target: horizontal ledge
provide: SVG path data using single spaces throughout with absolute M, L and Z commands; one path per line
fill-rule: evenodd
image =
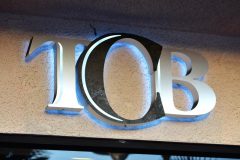
M 209 144 L 197 143 L 168 142 L 160 141 L 152 141 L 117 139 L 96 138 L 84 137 L 55 136 L 51 135 L 41 135 L 19 134 L 12 134 L 0 133 L 0 147 L 19 148 L 46 149 L 68 150 L 83 151 L 111 152 L 124 153 L 133 153 L 156 154 L 183 155 L 188 156 L 219 157 L 225 157 L 240 158 L 240 146 L 236 145 Z

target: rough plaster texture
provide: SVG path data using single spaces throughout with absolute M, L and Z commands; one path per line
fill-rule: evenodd
M 77 116 L 51 115 L 44 112 L 45 106 L 51 101 L 52 93 L 53 72 L 50 68 L 52 62 L 50 56 L 44 53 L 30 63 L 25 63 L 24 59 L 26 47 L 26 43 L 32 35 L 36 36 L 46 34 L 79 38 L 83 38 L 91 40 L 96 37 L 88 22 L 82 21 L 66 20 L 36 17 L 31 17 L 17 16 L 6 14 L 0 14 L 0 101 L 0 133 L 18 133 L 48 135 L 58 135 L 82 137 L 91 137 L 110 138 L 167 141 L 204 143 L 225 144 L 240 145 L 240 105 L 239 101 L 240 93 L 240 65 L 239 67 L 240 50 L 239 46 L 240 42 L 239 38 L 233 38 L 193 33 L 175 32 L 129 26 L 94 22 L 94 27 L 96 28 L 98 36 L 110 32 L 125 32 L 138 34 L 149 38 L 161 44 L 165 47 L 172 47 L 182 49 L 188 49 L 201 54 L 208 60 L 209 66 L 209 71 L 206 78 L 206 82 L 214 89 L 217 97 L 217 104 L 214 110 L 206 119 L 196 122 L 182 122 L 164 121 L 152 127 L 140 130 L 133 130 L 129 131 L 121 130 L 116 130 L 104 127 L 94 122 L 83 112 Z M 119 86 L 112 86 L 111 94 L 119 95 L 119 102 L 113 97 L 112 102 L 123 108 L 119 113 L 128 117 L 130 113 L 136 110 L 125 108 L 139 104 L 145 105 L 146 101 L 141 97 L 145 97 L 145 90 L 149 87 L 145 87 L 141 90 L 140 84 L 144 84 L 144 70 L 139 70 L 139 64 L 143 61 L 139 61 L 130 55 L 124 52 L 114 55 L 110 64 L 110 70 L 124 70 L 124 72 L 112 72 L 113 76 L 109 81 L 118 81 Z M 140 114 L 143 110 L 144 106 L 136 106 L 136 109 Z M 180 93 L 175 93 L 177 98 L 183 95 Z M 184 100 L 178 103 L 185 104 Z M 132 95 L 133 99 L 127 99 Z M 134 116 L 140 116 L 134 113 Z

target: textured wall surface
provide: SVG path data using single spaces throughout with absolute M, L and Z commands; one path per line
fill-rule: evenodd
M 171 31 L 167 31 L 144 27 L 140 27 L 99 22 L 91 22 L 97 33 L 96 37 L 89 21 L 84 21 L 66 20 L 36 17 L 18 16 L 6 14 L 0 14 L 0 103 L 0 133 L 16 133 L 50 135 L 59 135 L 83 137 L 96 137 L 145 140 L 168 141 L 223 144 L 240 145 L 240 105 L 239 101 L 240 93 L 240 68 L 239 64 L 240 54 L 240 39 L 202 34 Z M 160 43 L 165 47 L 171 47 L 191 50 L 199 53 L 207 59 L 209 64 L 209 71 L 206 78 L 206 82 L 214 89 L 217 97 L 217 103 L 213 112 L 205 120 L 194 122 L 182 122 L 164 121 L 152 127 L 140 130 L 133 130 L 129 131 L 121 130 L 116 130 L 104 127 L 94 122 L 83 112 L 77 116 L 51 115 L 44 112 L 45 107 L 51 100 L 53 92 L 53 75 L 51 55 L 45 54 L 41 55 L 30 63 L 26 63 L 24 59 L 27 43 L 32 35 L 36 36 L 46 34 L 92 40 L 98 36 L 110 32 L 127 32 L 141 35 Z M 112 97 L 112 103 L 123 108 L 117 112 L 127 117 L 136 110 L 142 112 L 147 100 L 141 98 L 146 96 L 146 91 L 149 85 L 144 83 L 146 80 L 144 70 L 140 70 L 139 66 L 143 61 L 123 52 L 110 56 L 109 66 L 110 72 L 116 79 L 108 79 L 109 85 L 112 95 L 119 97 L 119 102 L 117 98 Z M 110 84 L 117 81 L 123 87 L 115 86 Z M 183 96 L 181 93 L 175 92 L 177 97 Z M 125 72 L 112 72 L 120 69 Z M 141 88 L 140 84 L 145 84 L 145 87 Z M 139 116 L 134 112 L 134 118 Z M 138 109 L 129 108 L 134 106 Z M 132 99 L 128 98 L 132 95 Z

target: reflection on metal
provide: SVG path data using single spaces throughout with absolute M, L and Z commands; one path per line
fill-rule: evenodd
M 100 37 L 91 43 L 84 52 L 80 58 L 77 64 L 77 73 L 79 74 L 78 79 L 83 81 L 79 81 L 79 84 L 84 92 L 85 96 L 92 108 L 92 113 L 98 117 L 98 119 L 102 119 L 111 123 L 118 126 L 131 127 L 137 125 L 142 125 L 149 122 L 156 120 L 164 116 L 164 113 L 159 93 L 155 93 L 155 99 L 152 103 L 149 110 L 146 115 L 139 119 L 133 120 L 124 119 L 114 112 L 108 102 L 105 91 L 104 86 L 103 80 L 104 80 L 103 74 L 105 59 L 110 48 L 114 43 L 120 42 L 128 43 L 136 46 L 141 52 L 148 61 L 151 62 L 151 71 L 149 71 L 150 74 L 156 71 L 157 65 L 159 60 L 162 47 L 158 44 L 145 38 L 133 35 L 127 34 L 118 34 L 114 35 L 105 35 L 102 37 Z
M 51 113 L 59 113 L 59 111 L 64 111 L 76 113 L 80 111 L 84 108 L 78 101 L 83 96 L 90 106 L 88 110 L 95 118 L 111 126 L 117 126 L 123 129 L 134 129 L 143 128 L 152 124 L 159 123 L 159 120 L 167 119 L 188 121 L 193 119 L 205 116 L 214 108 L 216 101 L 216 97 L 212 89 L 205 83 L 199 80 L 207 73 L 208 67 L 207 61 L 200 55 L 195 53 L 194 54 L 170 51 L 163 49 L 162 51 L 162 46 L 146 38 L 130 34 L 108 34 L 98 38 L 89 44 L 82 41 L 47 37 L 37 38 L 33 38 L 30 43 L 26 58 L 27 62 L 31 60 L 36 56 L 42 52 L 50 49 L 54 49 L 56 56 L 55 62 L 56 66 L 55 69 L 56 72 L 55 77 L 56 82 L 55 93 L 55 97 L 53 103 L 48 105 L 46 110 Z M 129 120 L 119 116 L 110 106 L 104 88 L 104 79 L 103 75 L 105 60 L 108 53 L 112 45 L 118 42 L 135 46 L 143 55 L 147 61 L 149 66 L 149 74 L 152 75 L 155 86 L 154 93 L 154 98 L 148 112 L 142 118 L 134 120 Z M 173 83 L 175 87 L 182 86 L 190 91 L 193 99 L 193 104 L 190 110 L 186 111 L 181 111 L 175 107 L 173 99 Z M 178 60 L 185 64 L 183 76 L 172 76 L 171 67 L 171 59 Z M 80 47 L 82 52 L 79 57 L 75 69 L 75 48 L 80 44 L 87 48 Z M 78 95 L 76 88 L 80 89 Z

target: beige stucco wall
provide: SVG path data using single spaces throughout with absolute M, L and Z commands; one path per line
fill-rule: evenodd
M 88 22 L 78 22 L 70 20 L 57 20 L 46 18 L 41 18 L 33 17 L 31 21 L 24 17 L 7 15 L 10 21 L 5 24 L 1 20 L 0 31 L 0 120 L 0 133 L 16 133 L 50 135 L 58 135 L 84 137 L 89 137 L 112 138 L 164 141 L 224 144 L 240 145 L 240 105 L 239 101 L 240 95 L 240 59 L 239 39 L 234 38 L 200 34 L 158 30 L 153 28 L 142 28 L 131 26 L 124 26 L 113 24 L 94 22 L 95 27 L 100 35 L 105 33 L 114 32 L 128 32 L 142 35 L 163 44 L 164 47 L 171 47 L 191 50 L 199 53 L 205 57 L 209 64 L 209 71 L 206 78 L 206 82 L 214 89 L 217 97 L 217 103 L 213 112 L 205 120 L 194 122 L 182 122 L 164 121 L 155 126 L 139 130 L 117 130 L 104 127 L 94 122 L 83 112 L 77 116 L 51 115 L 44 112 L 45 106 L 51 101 L 52 93 L 53 72 L 49 71 L 51 60 L 47 54 L 42 54 L 35 60 L 30 63 L 25 63 L 24 59 L 26 47 L 26 43 L 32 35 L 36 36 L 46 34 L 75 37 L 91 40 L 98 36 L 94 36 Z M 116 55 L 117 61 L 113 57 L 110 66 L 110 70 L 117 70 L 120 68 L 124 70 L 124 74 L 120 72 L 116 79 L 110 79 L 112 82 L 116 80 L 123 86 L 128 79 L 128 87 L 118 87 L 110 86 L 115 94 L 120 97 L 121 101 L 116 101 L 113 96 L 113 102 L 120 107 L 122 106 L 118 104 L 126 103 L 120 111 L 122 115 L 129 117 L 131 112 L 137 117 L 134 108 L 130 108 L 128 113 L 124 110 L 124 106 L 130 107 L 135 105 L 140 113 L 148 101 L 142 98 L 146 96 L 146 92 L 141 89 L 141 84 L 145 84 L 143 79 L 144 73 L 138 67 L 141 62 L 127 54 L 123 55 Z M 2 19 L 6 19 L 6 15 L 0 15 Z M 128 99 L 130 94 L 134 98 Z M 136 94 L 136 85 L 138 90 L 138 94 Z M 119 72 L 111 72 L 116 75 Z M 63 25 L 58 28 L 59 23 Z M 29 30 L 23 27 L 28 26 Z M 149 89 L 146 85 L 145 90 Z M 178 97 L 182 94 L 177 93 Z

